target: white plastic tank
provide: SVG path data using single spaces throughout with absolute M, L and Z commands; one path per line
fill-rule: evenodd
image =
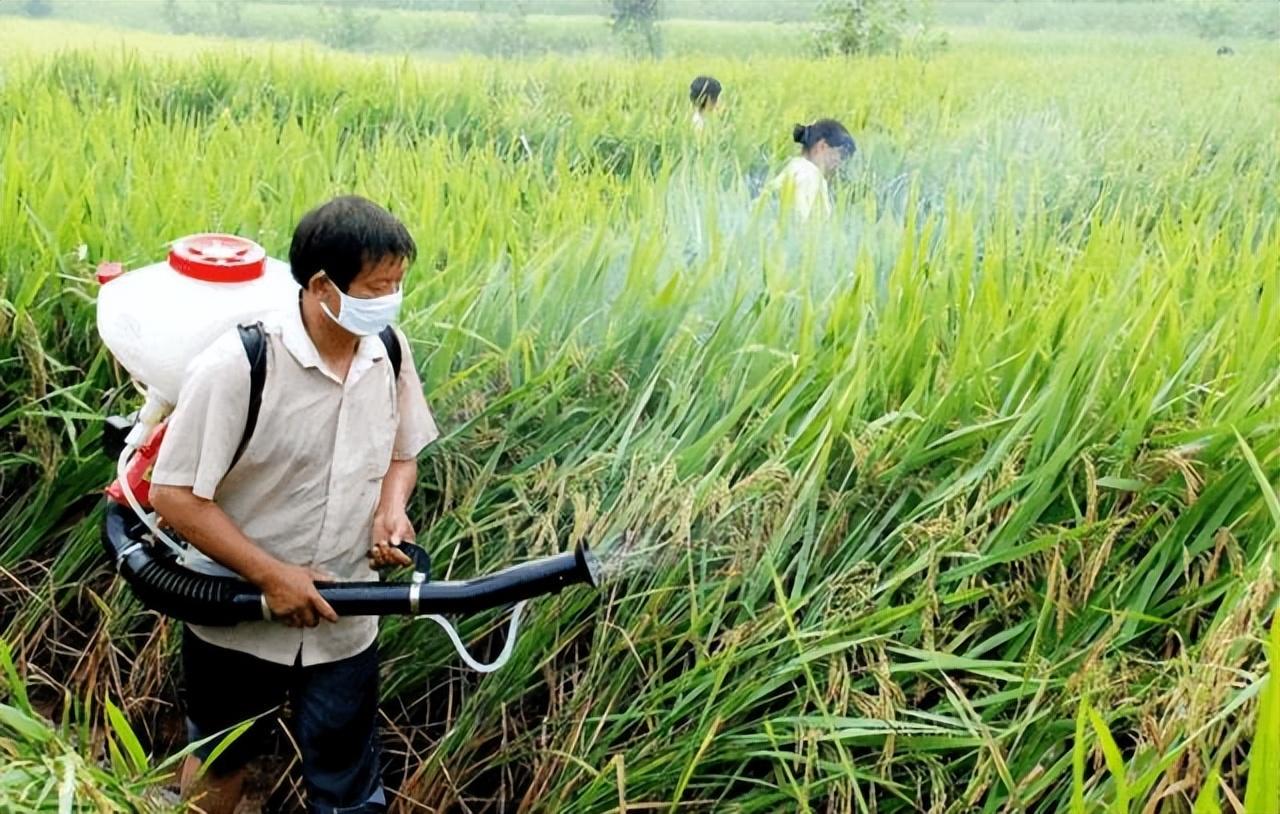
M 110 351 L 134 378 L 146 386 L 149 398 L 175 405 L 187 364 L 214 340 L 238 324 L 256 321 L 266 314 L 296 302 L 298 289 L 287 263 L 268 257 L 264 249 L 253 241 L 233 235 L 209 233 L 183 237 L 172 244 L 168 260 L 118 275 L 98 275 L 102 283 L 97 302 L 98 333 Z

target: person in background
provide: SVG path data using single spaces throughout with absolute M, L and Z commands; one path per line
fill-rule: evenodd
M 190 363 L 152 475 L 154 508 L 188 541 L 187 568 L 245 580 L 261 589 L 272 619 L 221 627 L 185 625 L 182 644 L 182 684 L 190 739 L 201 740 L 250 718 L 261 717 L 197 776 L 219 739 L 198 747 L 182 769 L 182 789 L 205 814 L 232 814 L 240 798 L 245 766 L 261 749 L 272 711 L 289 698 L 293 715 L 288 730 L 300 750 L 309 811 L 324 814 L 385 811 L 377 729 L 379 664 L 376 617 L 339 618 L 315 588 L 316 579 L 377 580 L 374 567 L 411 562 L 398 545 L 415 537 L 405 506 L 417 480 L 416 456 L 438 436 L 407 342 L 398 330 L 386 331 L 399 315 L 405 271 L 417 252 L 407 228 L 387 210 L 363 198 L 345 195 L 306 213 L 295 230 L 288 258 L 299 287 L 298 298 L 262 322 L 268 362 L 256 428 L 237 460 L 250 397 L 250 367 L 238 330 L 222 336 Z M 399 343 L 401 364 L 396 374 L 391 341 Z
M 701 134 L 705 127 L 707 118 L 715 111 L 722 88 L 720 82 L 711 76 L 698 76 L 690 83 L 690 100 L 694 107 L 692 121 L 695 132 Z
M 789 189 L 796 214 L 800 219 L 808 219 L 815 211 L 824 216 L 829 215 L 831 210 L 827 179 L 833 175 L 845 161 L 855 153 L 856 145 L 848 130 L 838 121 L 831 119 L 820 119 L 808 125 L 796 124 L 793 133 L 793 140 L 802 146 L 801 155 L 792 158 L 766 189 L 773 192 Z

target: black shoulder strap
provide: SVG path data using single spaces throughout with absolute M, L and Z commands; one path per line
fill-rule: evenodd
M 248 325 L 239 325 L 238 330 L 250 367 L 250 384 L 247 414 L 241 439 L 231 462 L 229 469 L 235 465 L 241 457 L 255 429 L 260 410 L 267 366 L 265 333 L 261 321 Z
M 248 325 L 239 325 L 238 329 L 243 347 L 250 366 L 250 385 L 247 412 L 242 436 L 230 465 L 234 467 L 243 454 L 255 429 L 261 406 L 267 368 L 265 332 L 261 321 Z M 379 332 L 379 337 L 385 346 L 394 375 L 398 379 L 401 367 L 402 351 L 397 335 L 392 327 L 388 326 Z
M 398 381 L 401 368 L 402 350 L 398 337 L 393 327 L 389 325 L 380 331 L 378 335 L 385 347 L 391 364 L 395 379 Z

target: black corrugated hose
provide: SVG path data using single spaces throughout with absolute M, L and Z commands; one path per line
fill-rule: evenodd
M 426 557 L 420 549 L 413 551 L 419 570 L 413 582 L 350 582 L 316 583 L 319 592 L 339 616 L 451 614 L 465 614 L 511 604 L 541 595 L 556 593 L 571 584 L 584 583 L 597 588 L 600 574 L 598 561 L 583 544 L 577 550 L 542 558 L 464 581 L 428 581 Z M 113 564 L 145 607 L 183 621 L 206 625 L 227 625 L 271 618 L 260 591 L 250 584 L 235 578 L 206 575 L 184 567 L 166 551 L 148 542 L 146 525 L 129 508 L 107 500 L 103 543 Z

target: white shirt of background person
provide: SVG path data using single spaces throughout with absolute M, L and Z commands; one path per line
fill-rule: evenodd
M 823 172 L 817 165 L 803 156 L 795 156 L 789 160 L 780 173 L 768 186 L 771 191 L 780 192 L 785 188 L 791 189 L 791 201 L 795 213 L 799 218 L 807 220 L 816 211 L 823 217 L 830 215 L 831 209 L 827 181 Z

